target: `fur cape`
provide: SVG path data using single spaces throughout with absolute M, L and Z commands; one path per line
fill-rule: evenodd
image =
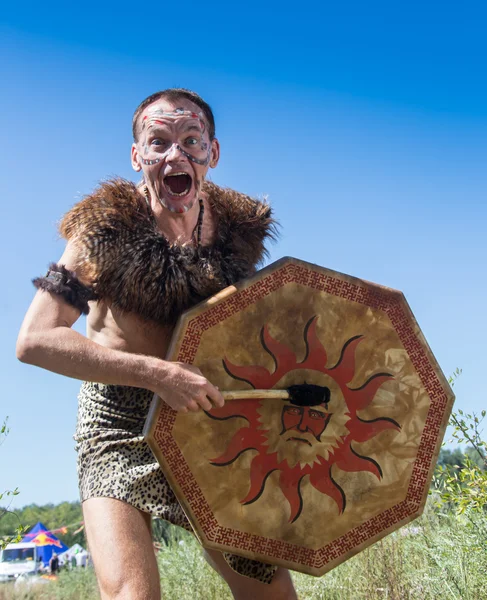
M 276 235 L 276 224 L 272 217 L 269 205 L 229 189 L 222 188 L 205 181 L 203 190 L 207 195 L 215 223 L 215 238 L 212 245 L 195 247 L 172 244 L 156 229 L 152 215 L 148 213 L 144 198 L 134 184 L 121 178 L 104 183 L 70 210 L 61 221 L 60 232 L 63 237 L 74 242 L 82 258 L 76 270 L 84 280 L 90 281 L 97 296 L 123 311 L 136 313 L 144 319 L 172 326 L 182 312 L 226 287 L 252 274 L 266 255 L 264 241 L 268 238 L 274 239 Z

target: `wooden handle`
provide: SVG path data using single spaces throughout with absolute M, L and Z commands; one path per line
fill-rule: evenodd
M 253 389 L 251 390 L 245 390 L 223 391 L 222 394 L 225 400 L 250 399 L 288 399 L 290 396 L 288 391 L 284 389 L 260 389 L 262 390 Z

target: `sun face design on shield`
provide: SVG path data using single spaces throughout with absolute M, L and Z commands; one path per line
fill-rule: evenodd
M 236 432 L 222 455 L 211 459 L 211 464 L 222 467 L 232 464 L 244 453 L 251 451 L 256 452 L 250 463 L 250 488 L 246 496 L 239 501 L 243 504 L 250 504 L 258 500 L 264 491 L 269 474 L 279 470 L 279 485 L 290 506 L 290 522 L 295 522 L 302 512 L 303 500 L 300 487 L 306 476 L 314 488 L 333 499 L 340 514 L 346 509 L 346 494 L 335 478 L 338 469 L 348 472 L 368 471 L 380 480 L 383 474 L 381 467 L 373 458 L 361 454 L 355 446 L 372 438 L 386 429 L 400 430 L 400 425 L 388 416 L 366 421 L 356 414 L 369 406 L 381 386 L 394 377 L 390 374 L 381 372 L 372 375 L 357 388 L 348 387 L 355 374 L 355 352 L 364 337 L 357 335 L 344 342 L 338 362 L 331 367 L 327 367 L 327 352 L 316 335 L 317 320 L 314 316 L 307 323 L 304 331 L 305 353 L 304 359 L 298 362 L 296 355 L 288 346 L 272 338 L 266 324 L 261 331 L 261 344 L 274 361 L 273 373 L 259 365 L 243 366 L 235 365 L 225 358 L 222 365 L 232 378 L 248 383 L 253 389 L 290 388 L 289 381 L 298 388 L 315 388 L 321 390 L 321 394 L 291 394 L 290 399 L 248 399 L 227 401 L 223 407 L 213 409 L 207 413 L 209 417 L 219 420 L 242 418 L 248 422 Z

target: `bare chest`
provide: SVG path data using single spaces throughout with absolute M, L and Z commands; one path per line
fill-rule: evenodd
M 135 314 L 121 311 L 105 302 L 101 301 L 92 305 L 87 322 L 87 337 L 103 346 L 132 353 L 142 354 L 164 358 L 167 352 L 172 333 L 172 328 L 152 321 L 148 321 Z

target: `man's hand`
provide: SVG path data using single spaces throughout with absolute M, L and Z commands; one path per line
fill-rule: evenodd
M 204 377 L 199 369 L 191 365 L 177 362 L 165 362 L 165 375 L 156 385 L 151 388 L 164 401 L 172 408 L 178 412 L 197 411 L 201 408 L 205 410 L 210 410 L 215 406 L 220 407 L 224 405 L 224 399 L 218 388 L 213 385 Z

